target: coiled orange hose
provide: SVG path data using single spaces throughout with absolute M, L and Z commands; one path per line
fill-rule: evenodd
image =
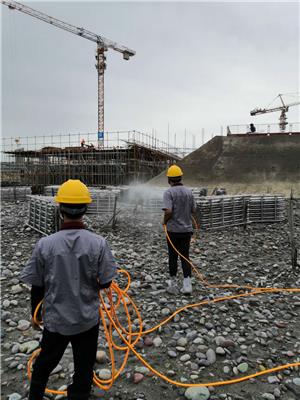
M 263 295 L 271 293 L 285 292 L 290 293 L 300 293 L 300 288 L 274 288 L 268 287 L 262 288 L 258 288 L 247 285 L 237 285 L 233 284 L 219 285 L 211 285 L 192 263 L 192 262 L 181 254 L 177 250 L 171 241 L 165 225 L 164 229 L 167 239 L 178 254 L 189 263 L 197 278 L 208 288 L 221 288 L 240 289 L 247 290 L 247 293 L 219 297 L 211 300 L 207 300 L 184 306 L 178 309 L 171 315 L 150 329 L 143 331 L 143 322 L 139 310 L 127 292 L 130 286 L 131 279 L 129 273 L 125 270 L 117 271 L 127 277 L 127 284 L 125 289 L 121 289 L 114 281 L 109 289 L 103 291 L 109 303 L 109 309 L 106 304 L 102 292 L 99 292 L 99 298 L 100 302 L 99 313 L 104 329 L 106 339 L 108 344 L 112 370 L 110 379 L 102 380 L 94 373 L 93 381 L 95 385 L 104 390 L 109 390 L 116 379 L 120 376 L 126 365 L 130 352 L 134 354 L 141 362 L 145 366 L 154 374 L 169 383 L 177 386 L 184 387 L 219 386 L 237 383 L 267 374 L 289 368 L 300 367 L 300 362 L 296 362 L 282 365 L 261 371 L 245 376 L 229 380 L 200 383 L 184 383 L 173 380 L 155 369 L 141 356 L 135 348 L 136 343 L 145 335 L 155 331 L 173 319 L 175 315 L 187 309 L 224 301 L 258 295 Z M 114 350 L 120 351 L 125 353 L 120 368 L 116 370 Z M 138 321 L 139 328 L 137 332 L 132 332 L 132 319 L 130 315 L 129 307 L 131 307 Z M 31 378 L 31 368 L 33 361 L 37 356 L 41 349 L 37 349 L 31 356 L 28 362 L 27 371 L 29 379 Z M 117 311 L 121 306 L 126 316 L 126 328 L 119 320 Z M 123 344 L 122 346 L 116 344 L 113 338 L 113 329 L 117 332 Z M 38 311 L 41 306 L 42 302 L 37 307 L 33 317 L 36 324 L 42 323 L 37 318 Z M 66 394 L 66 392 L 46 388 L 46 392 L 56 394 Z M 105 316 L 109 319 L 107 323 Z

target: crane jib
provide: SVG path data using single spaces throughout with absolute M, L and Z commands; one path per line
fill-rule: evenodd
M 135 56 L 135 51 L 132 50 L 124 46 L 118 44 L 106 38 L 81 27 L 77 27 L 41 12 L 21 3 L 14 1 L 1 0 L 2 4 L 8 6 L 9 9 L 16 10 L 41 20 L 52 25 L 69 32 L 85 38 L 85 39 L 93 41 L 99 43 L 108 48 L 110 48 L 123 54 L 127 57 Z
M 96 67 L 98 75 L 98 148 L 104 148 L 104 72 L 106 68 L 106 58 L 103 53 L 110 48 L 123 54 L 123 59 L 128 60 L 135 55 L 135 51 L 120 45 L 104 37 L 87 30 L 81 27 L 77 27 L 41 12 L 38 11 L 30 7 L 14 1 L 1 0 L 2 4 L 8 6 L 9 9 L 17 10 L 47 23 L 51 25 L 79 36 L 97 43 L 97 49 L 96 56 L 97 62 Z

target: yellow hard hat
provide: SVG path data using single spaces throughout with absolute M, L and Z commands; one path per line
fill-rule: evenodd
M 92 202 L 92 200 L 88 189 L 86 185 L 79 180 L 74 180 L 70 179 L 63 183 L 59 188 L 55 200 L 57 203 L 74 204 L 87 204 Z
M 176 165 L 171 165 L 173 166 L 170 166 L 168 170 L 166 175 L 168 176 L 166 177 L 172 178 L 179 177 L 183 176 L 183 173 L 180 167 Z

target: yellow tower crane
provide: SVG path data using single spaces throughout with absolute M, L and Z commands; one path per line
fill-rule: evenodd
M 6 6 L 10 9 L 19 11 L 59 28 L 97 43 L 96 56 L 96 67 L 98 74 L 98 147 L 103 147 L 104 143 L 104 74 L 106 67 L 106 58 L 104 53 L 109 49 L 112 49 L 123 54 L 123 58 L 126 60 L 135 55 L 135 51 L 120 45 L 100 35 L 96 34 L 81 27 L 77 27 L 50 16 L 18 2 L 12 1 L 1 0 L 2 4 Z

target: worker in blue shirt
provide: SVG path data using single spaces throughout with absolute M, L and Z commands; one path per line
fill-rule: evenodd
M 43 318 L 44 328 L 41 343 L 41 350 L 33 366 L 29 396 L 29 400 L 42 400 L 50 373 L 58 364 L 70 342 L 73 351 L 74 367 L 73 383 L 67 387 L 68 400 L 88 400 L 93 379 L 93 368 L 96 357 L 99 326 L 99 303 L 98 290 L 109 287 L 116 273 L 116 264 L 108 245 L 104 238 L 85 229 L 82 218 L 87 209 L 87 205 L 92 201 L 87 187 L 80 180 L 69 180 L 60 186 L 55 200 L 60 204 L 60 211 L 63 221 L 58 232 L 38 241 L 31 257 L 20 276 L 21 281 L 31 285 L 31 296 L 32 316 L 38 303 L 43 299 Z M 37 327 L 32 319 L 33 328 Z

